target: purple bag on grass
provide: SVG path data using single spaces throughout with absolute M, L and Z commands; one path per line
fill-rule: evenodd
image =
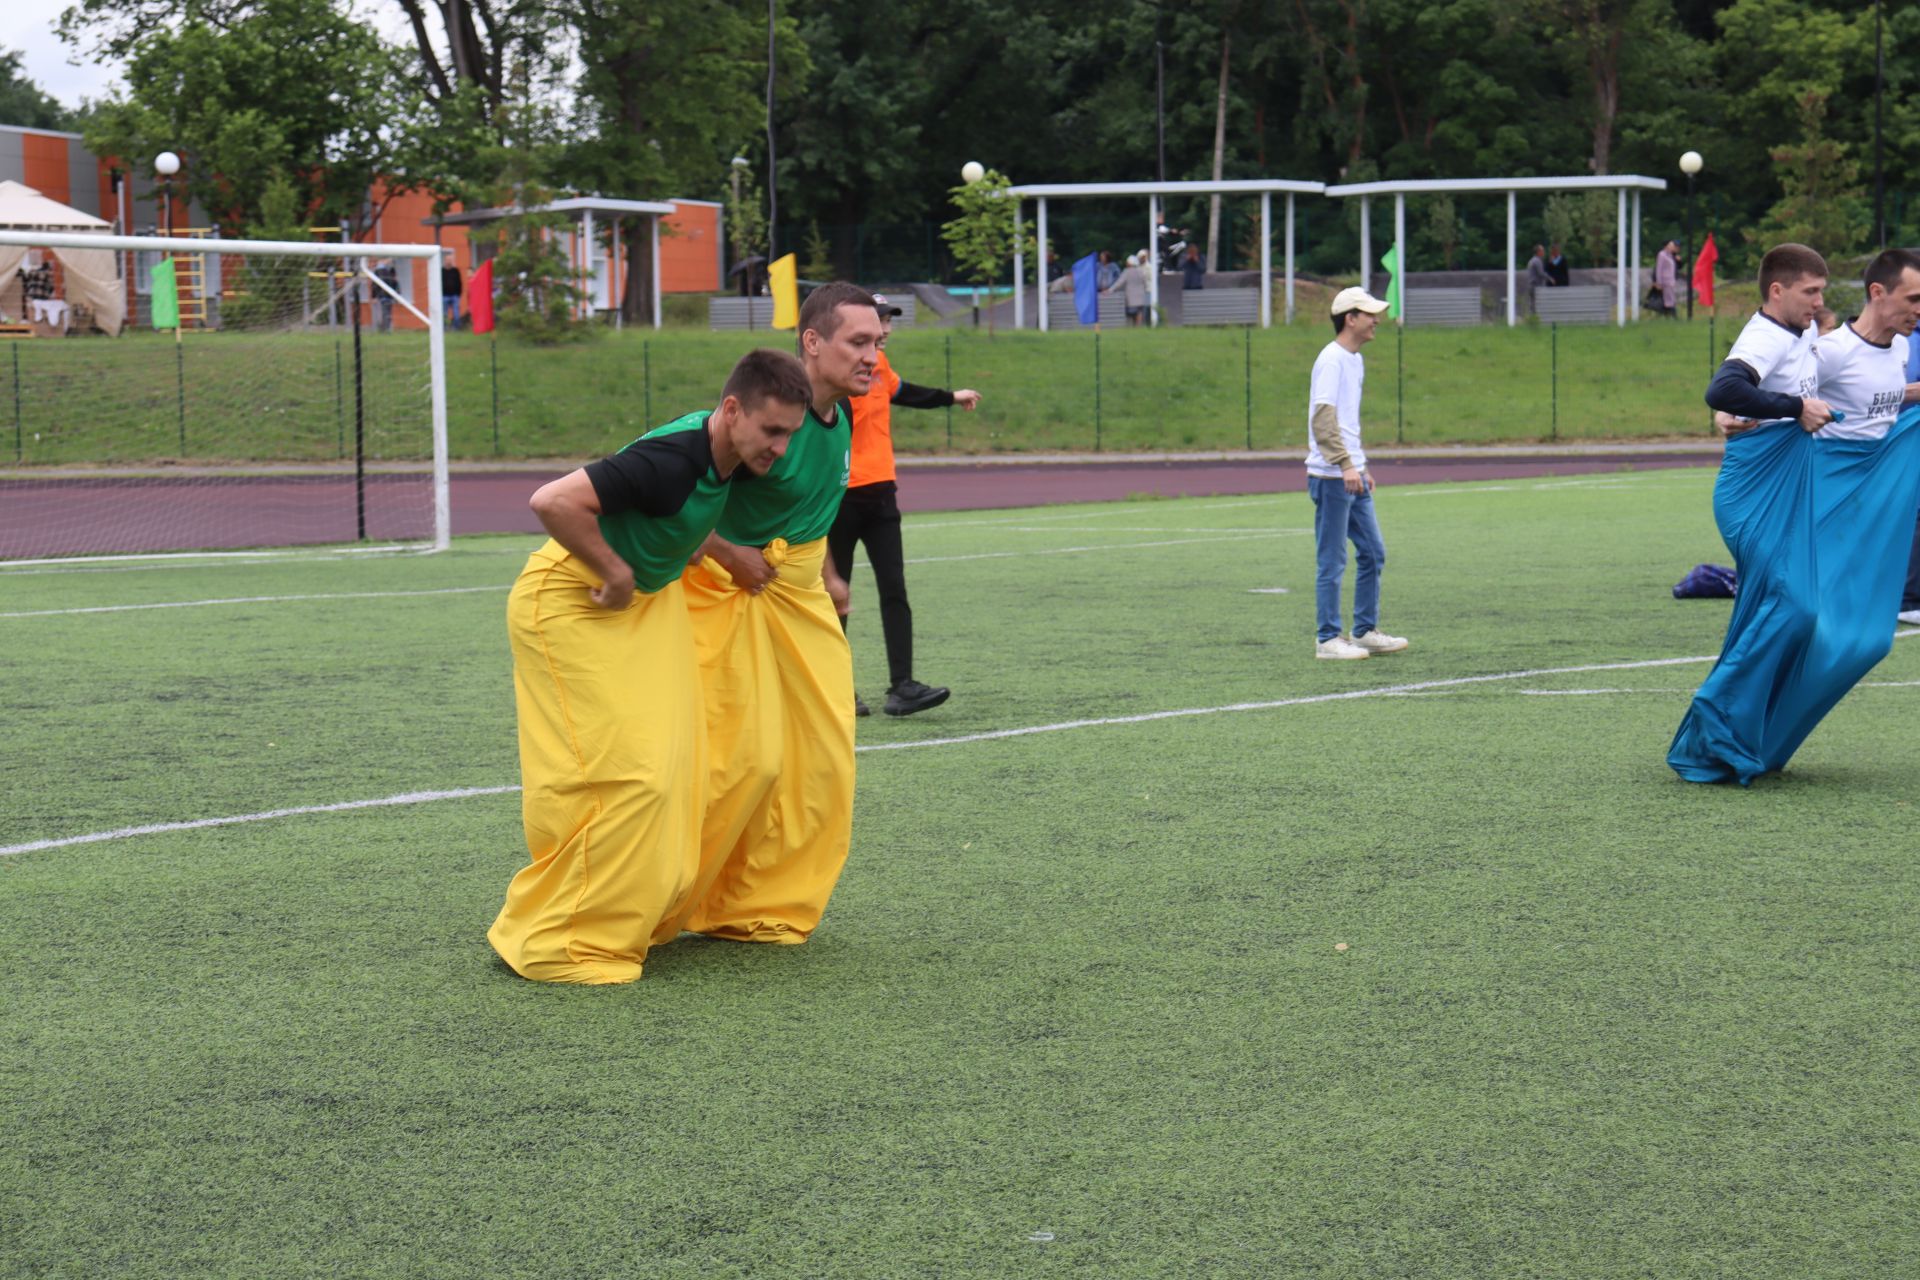
M 1699 564 L 1687 573 L 1671 590 L 1675 599 L 1730 598 L 1737 596 L 1737 575 L 1733 569 L 1711 564 Z

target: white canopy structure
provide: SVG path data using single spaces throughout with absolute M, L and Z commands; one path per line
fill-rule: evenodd
M 1405 201 L 1407 194 L 1505 194 L 1507 199 L 1506 318 L 1510 326 L 1517 324 L 1516 281 L 1517 193 L 1610 190 L 1618 191 L 1618 260 L 1622 267 L 1616 274 L 1616 324 L 1624 326 L 1629 317 L 1639 318 L 1641 295 L 1637 285 L 1629 289 L 1629 270 L 1637 274 L 1641 257 L 1642 218 L 1641 199 L 1643 190 L 1665 191 L 1665 180 L 1636 175 L 1581 176 L 1385 181 L 1328 186 L 1323 193 L 1334 198 L 1358 197 L 1361 201 L 1360 240 L 1363 286 L 1372 273 L 1370 206 L 1372 197 L 1392 195 L 1395 201 L 1394 244 L 1400 246 L 1398 261 L 1401 278 L 1410 270 L 1406 254 Z M 1629 258 L 1629 191 L 1632 197 L 1631 254 Z
M 1161 198 L 1166 196 L 1233 195 L 1259 194 L 1261 201 L 1260 321 L 1263 328 L 1272 326 L 1271 198 L 1275 193 L 1285 193 L 1285 252 L 1286 318 L 1291 321 L 1294 310 L 1294 256 L 1295 196 L 1301 194 L 1321 194 L 1327 190 L 1324 183 L 1270 179 L 1245 180 L 1045 184 L 1010 187 L 1007 193 L 1023 204 L 1027 198 L 1037 201 L 1037 251 L 1041 289 L 1038 307 L 1038 328 L 1045 332 L 1049 327 L 1046 273 L 1049 199 L 1146 197 L 1148 209 L 1148 246 L 1153 262 L 1149 274 L 1151 323 L 1157 324 L 1159 301 L 1158 230 L 1161 223 Z M 1014 266 L 1016 286 L 1014 293 L 1015 328 L 1024 327 L 1024 254 L 1016 247 Z M 1021 206 L 1016 204 L 1016 227 L 1020 226 Z
M 60 263 L 67 301 L 87 307 L 99 329 L 116 336 L 125 324 L 126 300 L 114 253 L 107 249 L 48 247 Z M 109 234 L 113 228 L 108 222 L 42 195 L 39 191 L 14 181 L 0 181 L 0 230 Z M 30 251 L 27 245 L 0 245 L 0 296 L 10 299 L 18 292 L 16 273 Z
M 582 228 L 570 238 L 570 257 L 587 298 L 584 305 L 590 312 L 601 299 L 602 289 L 609 289 L 616 295 L 624 279 L 618 223 L 624 216 L 647 216 L 650 229 L 652 328 L 662 327 L 662 297 L 660 263 L 660 218 L 677 212 L 672 203 L 591 196 L 564 198 L 530 209 L 508 208 L 480 208 L 423 220 L 431 226 L 484 224 L 517 214 L 564 214 Z M 596 258 L 595 214 L 614 224 L 611 261 Z M 605 298 L 605 304 L 615 310 L 617 328 L 619 315 L 617 295 Z M 611 265 L 610 279 L 602 276 L 601 265 Z

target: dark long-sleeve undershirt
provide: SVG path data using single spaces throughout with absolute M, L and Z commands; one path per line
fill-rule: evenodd
M 1706 392 L 1706 403 L 1711 409 L 1754 420 L 1798 419 L 1804 407 L 1802 397 L 1761 390 L 1758 373 L 1742 361 L 1729 358 L 1723 363 Z
M 892 403 L 908 408 L 925 409 L 946 407 L 955 403 L 953 393 L 949 390 L 927 387 L 902 381 L 892 398 Z

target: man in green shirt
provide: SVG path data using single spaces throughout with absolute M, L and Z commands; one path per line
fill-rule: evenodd
M 512 590 L 508 607 L 523 784 L 523 821 L 531 861 L 514 876 L 488 940 L 517 974 L 542 982 L 619 983 L 636 980 L 658 922 L 681 909 L 698 872 L 706 756 L 694 643 L 680 574 L 719 521 L 735 481 L 774 469 L 802 420 L 813 391 L 799 362 L 783 352 L 760 350 L 741 357 L 714 411 L 689 414 L 642 437 L 619 453 L 546 484 L 530 503 L 552 538 L 533 554 Z
M 850 843 L 854 774 L 852 658 L 835 609 L 847 588 L 827 553 L 826 540 L 847 485 L 851 450 L 851 397 L 866 392 L 876 366 L 881 324 L 872 296 L 852 284 L 833 283 L 811 293 L 799 312 L 799 349 L 812 391 L 806 418 L 779 465 L 733 486 L 705 558 L 684 577 L 702 673 L 711 757 L 708 807 L 702 829 L 700 874 L 686 912 L 662 925 L 654 940 L 667 941 L 677 927 L 739 941 L 799 944 L 815 929 L 844 864 Z

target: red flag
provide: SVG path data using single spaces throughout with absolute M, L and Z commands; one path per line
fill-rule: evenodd
M 1714 268 L 1719 256 L 1713 238 L 1713 233 L 1709 231 L 1692 270 L 1691 284 L 1696 296 L 1701 305 L 1710 307 L 1714 305 Z
M 472 333 L 486 333 L 494 330 L 493 285 L 492 262 L 490 258 L 471 274 L 466 290 L 466 300 Z

